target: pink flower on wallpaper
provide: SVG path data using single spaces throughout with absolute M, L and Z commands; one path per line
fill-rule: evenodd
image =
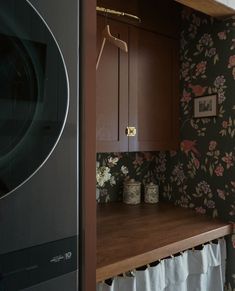
M 226 40 L 227 38 L 226 31 L 222 31 L 217 34 L 220 40 Z
M 235 159 L 232 152 L 228 153 L 225 153 L 225 155 L 226 156 L 222 157 L 222 162 L 223 160 L 226 164 L 226 168 L 228 169 L 234 165 L 234 161 Z
M 209 184 L 205 181 L 202 181 L 198 183 L 197 192 L 204 193 L 202 194 L 207 194 L 211 193 L 211 189 Z
M 190 93 L 185 90 L 183 91 L 183 95 L 181 99 L 181 102 L 189 103 L 192 98 L 191 97 L 191 93 Z
M 229 57 L 229 61 L 228 68 L 231 68 L 235 66 L 235 55 L 233 55 Z
M 197 97 L 201 96 L 206 92 L 207 88 L 208 87 L 204 87 L 199 85 L 194 85 L 190 84 L 189 86 L 192 90 L 193 94 Z
M 225 192 L 223 190 L 217 189 L 218 196 L 222 199 L 225 200 Z
M 205 209 L 202 207 L 196 207 L 195 209 L 197 213 L 204 214 L 206 213 L 206 209 Z
M 215 168 L 214 172 L 216 175 L 217 176 L 223 176 L 224 171 L 224 167 L 220 164 Z
M 210 141 L 209 144 L 209 149 L 210 151 L 214 151 L 216 149 L 217 143 L 216 141 Z
M 181 148 L 181 152 L 182 151 L 187 155 L 190 153 L 188 152 L 192 152 L 198 156 L 200 156 L 200 154 L 198 150 L 197 150 L 195 146 L 196 146 L 196 140 L 191 141 L 193 140 L 183 140 L 180 145 Z
M 195 71 L 196 76 L 199 76 L 200 74 L 204 74 L 206 70 L 207 62 L 205 61 L 203 61 L 201 62 L 196 65 L 196 73 Z

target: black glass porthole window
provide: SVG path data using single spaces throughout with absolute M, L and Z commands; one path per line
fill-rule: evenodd
M 9 0 L 5 1 L 1 0 L 0 21 L 0 199 L 21 185 L 31 177 L 47 159 L 55 147 L 60 137 L 65 123 L 68 107 L 68 84 L 66 71 L 62 56 L 57 43 L 51 32 L 46 24 L 33 7 L 26 1 Z

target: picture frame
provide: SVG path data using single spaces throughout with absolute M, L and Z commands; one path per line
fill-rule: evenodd
M 217 116 L 218 112 L 217 111 L 218 104 L 218 99 L 216 94 L 213 95 L 203 96 L 194 98 L 194 118 L 214 117 Z

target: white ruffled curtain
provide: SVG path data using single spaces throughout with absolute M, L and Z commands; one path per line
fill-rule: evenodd
M 149 266 L 144 270 L 137 270 L 133 272 L 133 276 L 114 277 L 108 285 L 106 282 L 97 284 L 97 291 L 224 291 L 226 255 L 226 243 L 224 239 L 219 239 L 217 243 L 211 243 L 203 246 L 202 250 L 189 250 L 184 252 L 180 255 L 162 260 L 154 266 Z

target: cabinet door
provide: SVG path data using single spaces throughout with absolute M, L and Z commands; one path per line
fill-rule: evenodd
M 176 40 L 151 32 L 142 29 L 130 27 L 130 52 L 129 56 L 130 60 L 129 100 L 129 126 L 135 126 L 137 130 L 137 136 L 129 139 L 129 150 L 134 151 L 144 151 L 161 150 L 176 149 L 178 145 L 178 135 L 179 131 L 178 126 L 179 122 L 178 119 L 179 95 L 178 88 L 179 84 L 178 59 L 178 48 Z
M 97 123 L 96 128 L 97 152 L 103 152 L 128 151 L 128 139 L 125 134 L 125 129 L 128 124 L 128 54 L 122 51 L 107 41 L 106 41 L 97 72 L 96 87 L 96 121 Z M 116 21 L 109 20 L 108 23 L 110 27 L 111 34 L 127 42 L 128 40 L 128 27 L 125 25 Z M 101 16 L 97 16 L 97 56 L 98 56 L 103 38 L 102 36 L 102 32 L 106 24 L 106 20 Z

